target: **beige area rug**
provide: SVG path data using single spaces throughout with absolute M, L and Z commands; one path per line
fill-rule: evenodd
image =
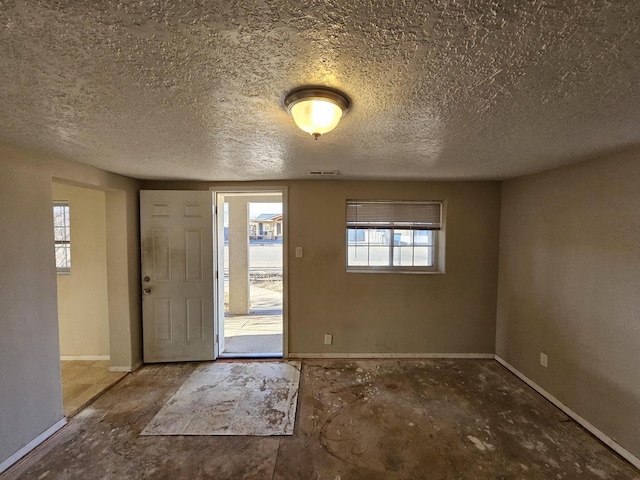
M 242 362 L 202 364 L 195 370 L 140 434 L 143 435 L 249 435 L 256 436 L 293 435 L 300 376 L 301 361 L 281 361 L 279 362 Z

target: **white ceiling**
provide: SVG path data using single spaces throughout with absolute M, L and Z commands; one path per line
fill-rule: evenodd
M 61 156 L 132 177 L 154 179 L 238 180 L 307 178 L 308 169 L 340 170 L 343 178 L 431 179 L 500 179 L 547 169 L 640 144 L 640 3 L 636 0 L 495 0 L 282 0 L 98 1 L 92 0 L 0 1 L 0 141 Z M 343 90 L 354 104 L 337 129 L 316 141 L 296 128 L 281 106 L 287 91 L 304 84 L 328 85 Z

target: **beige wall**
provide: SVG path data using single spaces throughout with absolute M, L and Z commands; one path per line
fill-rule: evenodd
M 289 290 L 290 297 L 289 352 L 298 353 L 493 353 L 494 347 L 498 225 L 499 213 L 499 183 L 318 182 L 294 182 L 289 191 Z M 345 203 L 347 199 L 420 200 L 446 200 L 446 274 L 358 274 L 345 272 L 346 254 Z M 323 333 L 334 334 L 333 346 L 323 345 Z M 295 258 L 295 246 L 303 246 L 304 258 Z
M 640 218 L 640 155 L 628 153 L 504 182 L 502 196 L 499 283 L 496 350 L 499 355 L 635 455 L 640 456 Z M 549 365 L 546 369 L 539 365 L 539 352 L 548 354 Z
M 109 322 L 107 276 L 106 211 L 105 193 L 101 191 L 53 183 L 53 200 L 68 200 L 70 208 L 71 242 L 71 253 L 72 265 L 70 273 L 57 275 L 57 286 L 58 314 L 61 356 L 109 356 Z
M 494 353 L 495 321 L 500 187 L 498 182 L 412 182 L 293 181 L 274 184 L 288 186 L 289 330 L 289 354 L 349 354 Z M 349 198 L 361 198 L 395 200 L 447 200 L 446 237 L 446 274 L 419 275 L 403 274 L 358 274 L 345 272 L 346 255 L 345 202 Z M 143 189 L 207 189 L 214 184 L 181 182 L 144 182 Z M 334 345 L 323 345 L 324 333 L 334 334 Z M 295 258 L 295 246 L 304 247 L 304 258 Z
M 108 281 L 117 283 L 122 291 L 116 291 L 112 299 L 121 303 L 122 316 L 111 322 L 121 341 L 118 352 L 120 365 L 134 365 L 141 359 L 140 326 L 138 205 L 138 182 L 91 168 L 0 144 L 0 217 L 2 221 L 2 234 L 0 238 L 0 326 L 2 330 L 0 341 L 0 431 L 12 433 L 0 435 L 0 464 L 63 418 L 59 358 L 55 262 L 53 246 L 52 178 L 107 190 L 107 204 L 111 196 L 115 197 L 119 204 L 107 205 L 107 214 L 115 218 L 107 233 L 109 272 L 116 276 Z
M 110 362 L 111 368 L 127 371 L 136 368 L 142 364 L 142 336 L 140 258 L 139 211 L 139 193 L 138 182 L 129 179 L 127 184 L 114 183 L 113 187 L 106 191 L 107 258 L 110 340 Z
M 56 277 L 52 228 L 46 227 L 52 222 L 51 195 L 51 179 L 30 162 L 6 162 L 6 152 L 0 150 L 0 218 L 2 222 L 2 234 L 0 238 L 0 323 L 2 333 L 0 337 L 0 439 L 0 463 L 62 418 L 62 403 L 59 362 L 56 296 Z

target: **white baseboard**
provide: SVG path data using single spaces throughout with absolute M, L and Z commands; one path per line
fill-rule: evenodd
M 336 359 L 495 359 L 494 354 L 482 353 L 289 353 L 288 358 L 299 358 Z
M 135 371 L 143 365 L 143 361 L 139 361 L 139 362 L 132 366 L 110 366 L 108 370 L 111 372 L 133 372 Z
M 570 408 L 564 404 L 554 396 L 496 354 L 495 358 L 498 362 L 558 408 L 605 444 L 638 469 L 640 469 L 640 459 L 627 450 L 610 437 L 589 422 Z
M 61 355 L 60 358 L 61 361 L 77 360 L 86 361 L 110 361 L 110 355 L 79 355 L 77 356 Z
M 67 423 L 67 419 L 63 418 L 44 432 L 39 435 L 15 453 L 5 460 L 0 463 L 0 474 L 9 468 L 30 452 L 41 444 L 63 427 Z

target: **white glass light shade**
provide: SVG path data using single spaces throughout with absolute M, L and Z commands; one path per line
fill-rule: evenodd
M 337 90 L 326 87 L 302 87 L 289 93 L 285 100 L 285 108 L 293 118 L 297 126 L 302 130 L 312 135 L 316 138 L 334 129 L 350 106 L 350 101 L 346 96 Z
M 323 99 L 310 99 L 300 101 L 291 107 L 290 113 L 298 127 L 304 131 L 312 135 L 317 136 L 324 134 L 334 129 L 338 124 L 342 116 L 342 109 L 338 106 L 331 102 Z

